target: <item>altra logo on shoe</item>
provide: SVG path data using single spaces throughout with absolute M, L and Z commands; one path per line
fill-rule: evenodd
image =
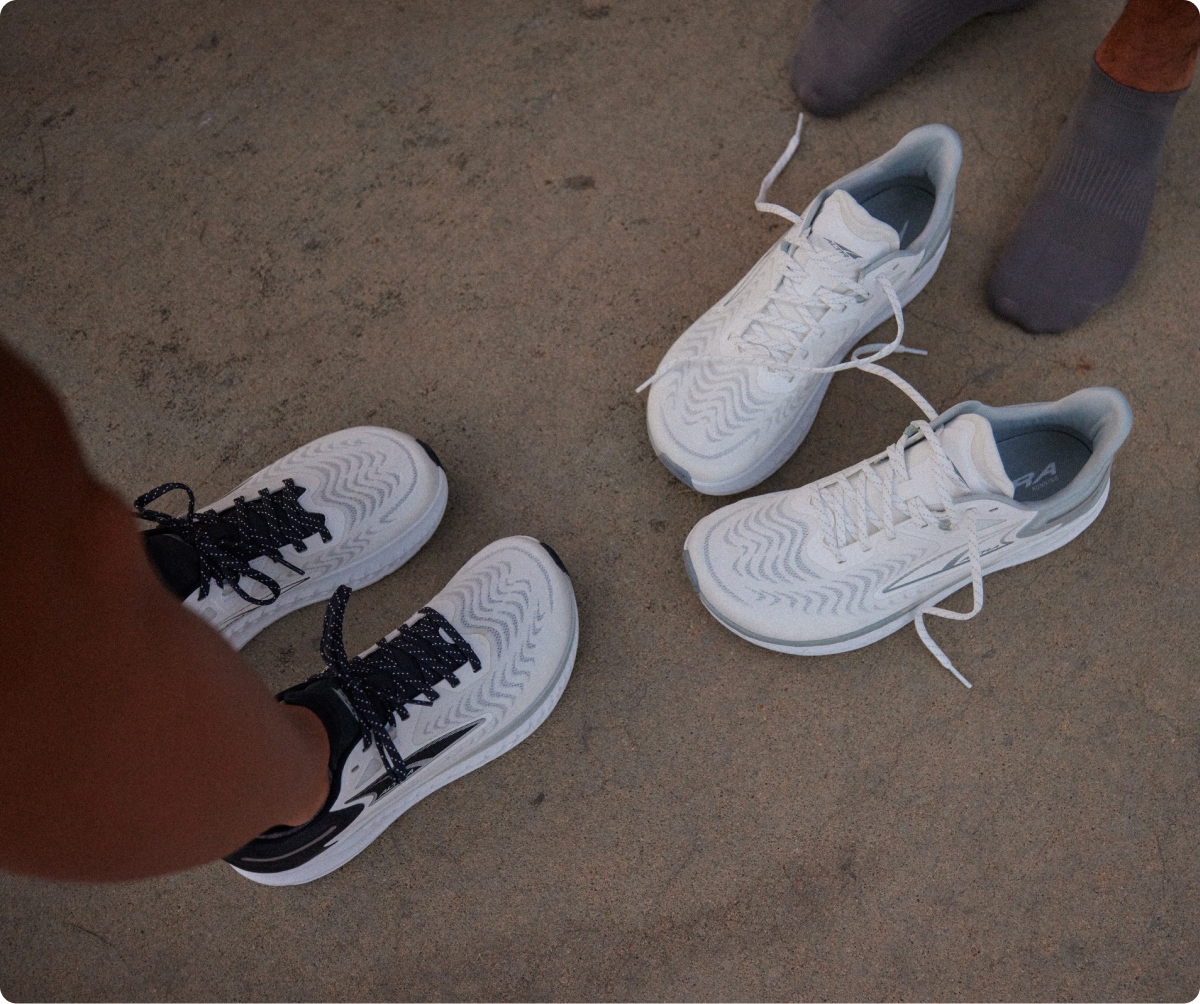
M 862 255 L 853 251 L 841 244 L 828 238 L 821 238 L 831 247 L 844 257 L 853 260 L 861 259 Z
M 426 766 L 482 723 L 483 718 L 429 743 L 405 759 L 405 780 L 420 769 Z M 347 800 L 348 804 L 365 799 L 370 798 L 368 805 L 373 804 L 398 786 L 401 782 L 388 773 L 384 773 Z
M 938 567 L 931 567 L 943 559 L 936 558 L 906 573 L 900 578 L 882 589 L 884 594 L 905 588 L 968 564 L 969 560 L 968 551 L 961 551 Z M 978 552 L 981 558 L 1014 544 L 1015 540 L 1005 535 L 999 542 Z
M 1034 472 L 1030 472 L 1013 481 L 1014 487 L 1023 487 L 1032 489 L 1042 483 L 1045 479 L 1049 478 L 1048 485 L 1058 481 L 1055 462 L 1050 462 L 1041 472 L 1035 476 Z

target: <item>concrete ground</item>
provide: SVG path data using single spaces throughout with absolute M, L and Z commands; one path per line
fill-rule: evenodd
M 1193 646 L 1200 609 L 1200 342 L 1192 321 L 1200 311 L 1200 95 L 1180 102 L 1141 269 L 1116 303 L 1064 337 L 1033 338 L 989 314 L 982 295 L 990 268 L 1023 205 L 1119 0 L 1043 0 L 1027 12 L 971 23 L 884 94 L 841 121 L 812 121 L 775 195 L 800 210 L 820 187 L 930 120 L 957 128 L 965 148 L 954 234 L 941 271 L 908 312 L 909 342 L 930 352 L 894 363 L 940 408 L 969 397 L 997 404 L 1054 399 L 1091 383 L 1119 386 L 1134 404 L 1135 428 L 1116 465 L 1109 507 L 1085 536 L 1049 558 L 989 578 L 987 606 L 974 621 L 931 628 L 976 689 L 962 688 L 907 630 L 856 654 L 802 660 L 751 647 L 717 625 L 692 594 L 679 554 L 688 528 L 723 502 L 689 492 L 654 459 L 636 387 L 674 338 L 742 275 L 783 226 L 752 208 L 759 180 L 787 142 L 797 109 L 784 68 L 810 0 L 508 0 L 501 3 L 279 3 L 15 0 L 0 15 L 0 336 L 36 362 L 62 393 L 95 468 L 126 496 L 178 479 L 209 501 L 273 458 L 331 429 L 368 422 L 406 430 L 433 443 L 449 471 L 452 498 L 441 530 L 410 565 L 354 598 L 346 631 L 351 652 L 409 615 L 485 542 L 524 531 L 553 542 L 574 574 L 583 636 L 572 682 L 548 723 L 515 751 L 420 803 L 346 868 L 310 886 L 275 891 L 243 880 L 221 862 L 159 880 L 98 888 L 0 877 L 0 989 L 10 1000 L 407 999 L 1192 999 L 1200 989 L 1197 786 L 1200 699 Z M 762 491 L 799 485 L 882 450 L 917 412 L 877 377 L 838 376 L 807 442 Z M 319 606 L 269 628 L 244 651 L 272 688 L 318 671 Z

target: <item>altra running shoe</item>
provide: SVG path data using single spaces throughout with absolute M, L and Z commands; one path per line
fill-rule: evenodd
M 449 491 L 445 474 L 431 449 L 407 434 L 376 427 L 356 427 L 325 436 L 276 461 L 203 510 L 196 511 L 193 491 L 184 484 L 168 482 L 135 500 L 136 516 L 158 525 L 144 535 L 147 552 L 163 580 L 188 608 L 211 624 L 238 650 L 270 624 L 293 610 L 328 598 L 340 584 L 358 588 L 382 578 L 409 560 L 434 533 L 445 511 Z M 188 494 L 188 514 L 178 518 L 146 507 L 173 490 Z
M 516 746 L 543 722 L 563 694 L 574 663 L 578 637 L 577 611 L 570 579 L 554 551 L 530 537 L 510 537 L 490 545 L 469 561 L 437 596 L 407 622 L 355 658 L 348 660 L 342 640 L 342 620 L 349 590 L 340 588 L 327 609 L 321 649 L 327 670 L 282 693 L 279 700 L 309 708 L 323 720 L 329 734 L 331 790 L 323 810 L 305 825 L 268 831 L 225 859 L 243 876 L 267 885 L 297 885 L 327 875 L 359 854 L 397 818 L 422 798 Z
M 683 546 L 687 570 L 704 605 L 726 627 L 748 641 L 781 652 L 803 655 L 842 653 L 868 645 L 913 622 L 928 649 L 967 686 L 971 686 L 930 637 L 923 619 L 926 614 L 966 621 L 983 607 L 983 575 L 1043 556 L 1073 540 L 1097 518 L 1108 496 L 1112 461 L 1131 428 L 1131 409 L 1120 391 L 1109 388 L 1089 388 L 1054 403 L 991 407 L 970 400 L 912 426 L 884 453 L 808 486 L 733 503 L 695 525 Z M 943 609 L 936 604 L 968 583 L 973 585 L 974 602 L 969 614 Z
M 948 242 L 962 146 L 956 133 L 944 125 L 928 125 L 910 132 L 889 152 L 824 188 L 802 216 L 766 201 L 768 189 L 797 148 L 800 124 L 786 151 L 763 181 L 756 208 L 783 216 L 793 224 L 737 286 L 679 337 L 649 381 L 647 417 L 650 439 L 661 462 L 688 485 L 705 494 L 724 495 L 746 491 L 772 474 L 795 452 L 809 430 L 834 372 L 876 361 L 901 348 L 904 306 L 924 288 L 937 270 Z M 869 358 L 842 362 L 861 338 L 894 314 L 898 333 L 888 346 L 871 346 Z

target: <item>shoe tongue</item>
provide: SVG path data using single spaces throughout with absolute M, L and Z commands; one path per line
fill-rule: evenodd
M 889 225 L 873 217 L 848 193 L 840 189 L 834 191 L 824 202 L 812 226 L 810 240 L 819 249 L 836 253 L 832 264 L 849 270 L 855 270 L 899 249 L 900 241 L 897 232 Z
M 165 586 L 180 599 L 184 600 L 200 587 L 202 580 L 200 555 L 193 547 L 177 535 L 146 530 L 142 537 L 145 550 L 152 566 Z
M 1010 498 L 1014 496 L 1014 487 L 1004 469 L 989 421 L 977 414 L 962 414 L 938 430 L 938 436 L 961 481 L 949 483 L 951 497 L 958 497 L 978 493 L 1000 494 Z M 928 442 L 922 439 L 906 450 L 906 460 L 911 480 L 902 494 L 910 497 L 918 493 L 927 506 L 941 508 L 942 502 L 936 479 L 936 458 Z

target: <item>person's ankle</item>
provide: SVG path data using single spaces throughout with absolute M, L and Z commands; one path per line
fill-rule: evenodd
M 1150 93 L 1168 93 L 1185 89 L 1190 86 L 1194 77 L 1197 56 L 1194 51 L 1184 62 L 1164 63 L 1148 67 L 1129 62 L 1104 51 L 1103 45 L 1096 53 L 1095 60 L 1100 69 L 1113 80 L 1130 88 Z
M 1150 93 L 1167 93 L 1185 89 L 1191 84 L 1200 47 L 1200 12 L 1190 0 L 1147 0 L 1141 3 L 1129 5 L 1102 41 L 1095 54 L 1095 63 L 1110 78 L 1127 87 Z
M 328 797 L 329 789 L 329 739 L 325 726 L 319 717 L 306 707 L 281 703 L 281 708 L 289 717 L 300 736 L 301 745 L 305 753 L 305 763 L 298 764 L 300 787 L 294 811 L 287 813 L 285 818 L 280 821 L 281 825 L 298 826 L 308 822 L 321 811 Z

